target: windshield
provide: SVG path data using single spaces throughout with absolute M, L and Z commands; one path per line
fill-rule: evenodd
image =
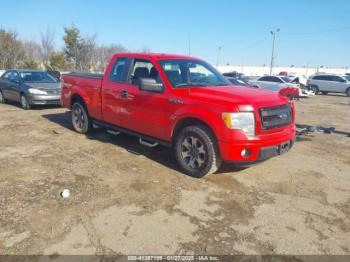
M 51 83 L 55 83 L 58 81 L 48 73 L 46 72 L 20 72 L 20 76 L 23 82 L 34 82 Z
M 283 81 L 287 83 L 291 81 L 291 79 L 287 77 L 280 77 Z
M 183 87 L 189 87 L 220 86 L 226 86 L 230 83 L 215 69 L 207 63 L 203 61 L 197 60 L 191 60 L 181 59 L 179 60 L 160 60 L 159 62 L 167 77 L 173 86 L 178 88 Z
M 350 81 L 350 75 L 345 75 L 344 77 L 349 83 Z

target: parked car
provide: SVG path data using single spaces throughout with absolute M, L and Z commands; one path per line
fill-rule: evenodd
M 278 92 L 283 88 L 289 87 L 296 88 L 299 90 L 299 97 L 307 97 L 311 96 L 313 92 L 309 92 L 308 90 L 301 89 L 299 84 L 293 83 L 291 83 L 289 78 L 286 76 L 265 76 L 258 78 L 259 79 L 249 81 L 248 84 L 254 87 L 259 88 L 265 89 L 273 91 Z
M 321 75 L 315 75 L 310 77 L 308 83 L 309 88 L 315 92 L 316 93 L 328 94 L 329 92 L 336 93 L 344 93 L 348 96 L 350 96 L 350 80 L 344 76 L 339 75 L 323 74 Z
M 290 74 L 292 75 L 288 75 L 288 79 L 289 78 L 291 83 L 300 84 L 300 86 L 303 90 L 303 88 L 307 88 L 307 82 L 308 78 L 304 75 L 298 75 Z
M 228 77 L 239 78 L 243 76 L 244 76 L 244 74 L 236 72 L 237 71 L 231 71 L 233 72 L 227 72 L 222 74 L 226 77 Z
M 23 109 L 30 109 L 32 105 L 60 105 L 60 95 L 61 83 L 45 71 L 35 70 L 7 70 L 0 78 L 0 103 L 5 103 L 9 100 L 17 102 L 20 102 Z
M 227 80 L 232 84 L 236 86 L 250 86 L 247 84 L 243 81 L 234 77 L 226 77 Z
M 220 166 L 223 160 L 246 166 L 262 161 L 287 151 L 293 146 L 295 135 L 295 122 L 294 103 L 281 95 L 273 92 L 243 87 L 233 87 L 214 67 L 203 61 L 192 57 L 160 54 L 114 54 L 104 74 L 73 73 L 62 76 L 64 83 L 62 89 L 61 102 L 63 106 L 72 110 L 72 123 L 75 130 L 80 133 L 88 133 L 94 126 L 101 126 L 114 133 L 124 132 L 138 137 L 142 145 L 153 147 L 159 144 L 173 147 L 175 159 L 183 172 L 195 177 L 200 177 L 215 172 Z
M 0 78 L 2 75 L 5 71 L 6 70 L 0 70 Z

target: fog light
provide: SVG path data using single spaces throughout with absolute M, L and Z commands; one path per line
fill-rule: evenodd
M 251 149 L 243 149 L 241 152 L 241 156 L 244 157 L 249 157 L 251 154 Z

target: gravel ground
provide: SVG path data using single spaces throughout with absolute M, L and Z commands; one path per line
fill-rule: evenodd
M 350 138 L 344 135 L 316 133 L 299 138 L 292 152 L 247 169 L 239 169 L 226 165 L 216 174 L 200 179 L 194 179 L 178 172 L 170 150 L 162 147 L 146 148 L 139 145 L 137 139 L 124 135 L 114 136 L 101 131 L 89 136 L 80 135 L 72 131 L 69 111 L 61 108 L 41 108 L 25 111 L 13 104 L 0 106 L 0 254 L 198 254 L 350 254 Z M 297 101 L 297 123 L 302 124 L 333 126 L 342 131 L 350 132 L 350 99 L 345 96 L 318 96 Z M 60 192 L 65 188 L 70 190 L 70 197 L 66 199 L 60 198 Z

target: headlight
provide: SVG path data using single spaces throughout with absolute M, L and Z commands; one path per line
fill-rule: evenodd
M 37 89 L 33 88 L 29 88 L 28 91 L 29 93 L 33 94 L 46 95 L 47 93 L 48 92 Z
M 248 137 L 252 137 L 255 136 L 255 120 L 254 113 L 252 112 L 246 112 L 228 113 L 224 112 L 223 114 L 222 112 L 222 117 L 225 123 L 228 128 L 233 129 L 242 130 Z

